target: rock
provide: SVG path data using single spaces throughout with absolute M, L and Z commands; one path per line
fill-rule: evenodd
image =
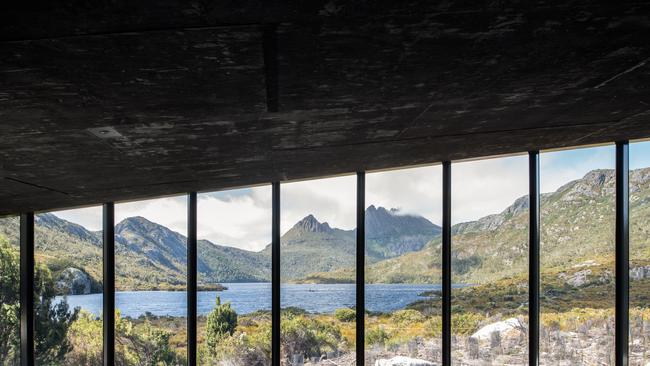
M 597 266 L 599 263 L 594 260 L 588 260 L 574 265 L 571 267 L 575 268 L 588 267 L 594 266 Z
M 580 287 L 588 283 L 588 276 L 592 274 L 591 269 L 587 269 L 576 272 L 570 276 L 564 273 L 559 274 L 558 277 L 563 280 L 568 284 L 574 287 Z
M 396 356 L 390 359 L 380 359 L 375 361 L 375 366 L 436 366 L 436 364 L 429 361 L 412 358 L 407 357 L 403 356 Z
M 89 275 L 77 268 L 69 267 L 62 271 L 56 283 L 56 286 L 60 293 L 67 295 L 91 294 L 92 281 Z
M 631 280 L 642 280 L 648 278 L 650 278 L 650 266 L 641 266 L 639 267 L 631 268 L 630 271 L 629 275 Z
M 480 341 L 492 341 L 494 338 L 493 333 L 498 333 L 498 337 L 501 339 L 505 339 L 509 335 L 514 332 L 518 332 L 524 327 L 520 320 L 516 318 L 508 318 L 510 319 L 489 324 L 481 328 L 473 334 L 472 333 L 471 338 L 474 338 Z

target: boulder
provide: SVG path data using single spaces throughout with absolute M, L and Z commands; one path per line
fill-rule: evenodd
M 396 356 L 390 359 L 380 359 L 375 361 L 375 366 L 436 366 L 436 364 L 429 361 L 423 360 L 402 356 Z
M 583 286 L 588 283 L 588 278 L 592 273 L 591 269 L 587 269 L 576 272 L 570 276 L 565 273 L 561 273 L 557 276 L 566 283 L 574 287 L 579 287 Z
M 631 280 L 641 280 L 645 279 L 650 278 L 650 266 L 638 266 L 640 267 L 631 268 L 630 271 L 629 275 Z
M 471 335 L 471 337 L 480 341 L 490 341 L 494 338 L 493 333 L 498 333 L 500 339 L 506 339 L 511 333 L 518 332 L 525 327 L 518 318 L 510 318 L 505 320 L 486 325 Z
M 91 294 L 92 281 L 89 275 L 80 269 L 70 267 L 63 270 L 57 279 L 56 286 L 60 293 L 66 295 L 72 295 Z

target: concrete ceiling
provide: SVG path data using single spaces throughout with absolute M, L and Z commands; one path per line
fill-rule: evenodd
M 0 214 L 52 209 L 200 190 L 207 190 L 467 158 L 650 137 L 650 1 L 597 4 L 586 1 L 347 1 L 134 1 L 118 0 L 93 3 L 67 0 L 33 4 L 28 1 L 0 6 Z

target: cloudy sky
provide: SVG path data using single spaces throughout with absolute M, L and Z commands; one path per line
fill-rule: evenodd
M 235 190 L 198 194 L 198 237 L 220 244 L 230 245 L 249 250 L 260 250 L 271 241 L 271 186 L 263 186 Z M 452 218 L 454 223 L 472 220 L 503 210 L 517 198 L 527 194 L 528 186 L 527 155 L 463 162 L 452 164 Z M 355 175 L 281 184 L 281 223 L 283 233 L 306 215 L 313 214 L 320 221 L 342 229 L 353 229 L 355 225 L 356 183 Z M 421 215 L 439 225 L 441 221 L 441 166 L 434 166 L 370 173 L 366 177 L 366 204 L 398 209 L 405 213 Z M 613 146 L 542 153 L 541 158 L 541 178 L 542 192 L 552 192 L 569 181 L 580 178 L 590 170 L 601 168 L 613 169 L 615 165 L 615 150 Z M 116 222 L 131 216 L 141 216 L 166 226 L 182 234 L 186 234 L 186 196 L 180 196 L 116 204 Z M 54 212 L 57 216 L 95 230 L 101 229 L 101 207 Z M 650 166 L 650 142 L 631 145 L 630 160 L 631 169 Z

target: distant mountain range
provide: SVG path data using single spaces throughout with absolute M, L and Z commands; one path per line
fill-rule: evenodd
M 603 265 L 613 260 L 614 200 L 615 185 L 614 172 L 610 170 L 596 170 L 542 197 L 542 267 L 547 268 L 580 264 L 587 260 L 596 261 Z M 439 283 L 441 263 L 440 227 L 419 216 L 401 214 L 398 210 L 371 206 L 366 211 L 366 281 L 370 283 Z M 452 227 L 453 281 L 461 283 L 486 283 L 523 273 L 527 270 L 528 250 L 528 197 L 521 197 L 500 213 L 487 216 L 475 221 L 457 224 Z M 119 290 L 150 289 L 183 289 L 186 281 L 186 239 L 183 235 L 140 217 L 130 217 L 116 224 L 116 285 Z M 283 281 L 343 283 L 352 282 L 355 277 L 355 230 L 340 230 L 308 214 L 281 237 L 281 268 Z M 36 262 L 48 264 L 56 277 L 71 267 L 79 269 L 91 277 L 93 292 L 101 288 L 102 248 L 101 233 L 91 231 L 50 214 L 39 214 L 36 219 Z M 258 252 L 244 250 L 200 240 L 198 244 L 199 282 L 204 285 L 231 282 L 261 282 L 270 280 L 271 266 L 271 245 Z M 650 257 L 650 169 L 632 170 L 630 177 L 631 207 L 631 260 Z M 0 219 L 0 232 L 17 244 L 18 221 L 14 218 Z
M 116 286 L 118 290 L 181 289 L 185 288 L 187 251 L 186 237 L 163 226 L 152 222 L 142 217 L 130 217 L 119 222 L 115 227 L 116 243 Z M 326 223 L 321 223 L 311 214 L 295 224 L 281 239 L 282 253 L 281 261 L 283 281 L 297 280 L 313 272 L 337 270 L 351 266 L 355 263 L 355 231 L 332 228 Z M 101 232 L 94 232 L 50 214 L 38 214 L 36 218 L 35 234 L 37 263 L 46 263 L 57 278 L 68 268 L 76 268 L 87 274 L 91 281 L 93 291 L 101 290 L 102 266 L 102 243 Z M 369 229 L 368 233 L 371 250 L 367 253 L 371 262 L 422 249 L 426 243 L 440 233 L 440 228 L 421 217 L 400 214 L 397 210 L 388 210 L 371 206 L 367 212 L 367 226 L 378 230 Z M 198 258 L 199 283 L 205 285 L 230 282 L 258 282 L 271 281 L 271 249 L 269 245 L 259 253 L 216 244 L 201 239 L 198 243 Z M 0 232 L 17 244 L 18 221 L 14 218 L 0 219 Z
M 595 170 L 588 173 L 582 178 L 568 183 L 553 192 L 542 195 L 541 216 L 541 262 L 543 271 L 560 272 L 572 267 L 586 269 L 599 267 L 613 271 L 615 214 L 615 179 L 613 170 Z M 528 197 L 524 195 L 500 213 L 487 216 L 475 221 L 456 224 L 452 228 L 452 275 L 454 283 L 467 283 L 482 284 L 525 274 L 528 268 Z M 408 252 L 400 256 L 367 264 L 366 269 L 366 283 L 441 283 L 441 238 L 437 235 L 420 250 Z M 630 171 L 630 251 L 631 269 L 644 267 L 650 258 L 650 168 Z M 351 282 L 355 279 L 353 267 L 333 271 L 313 273 L 305 278 L 304 282 Z

